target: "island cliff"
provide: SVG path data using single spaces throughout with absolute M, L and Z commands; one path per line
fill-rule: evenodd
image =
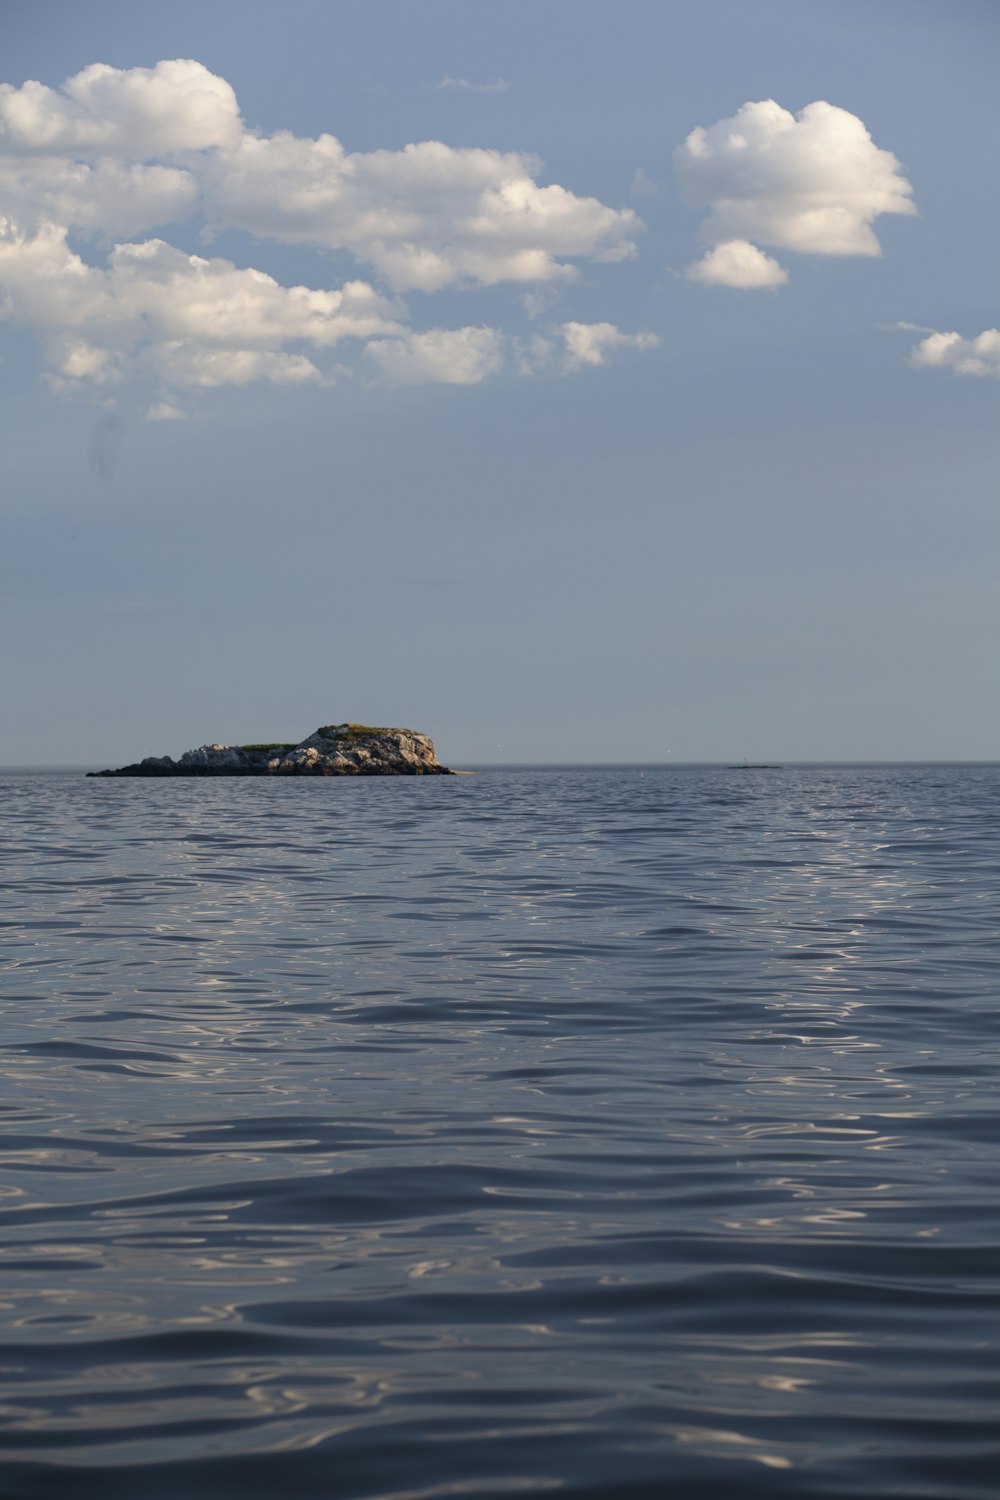
M 282 742 L 231 746 L 214 743 L 183 753 L 177 762 L 169 757 L 149 757 L 118 769 L 89 772 L 90 777 L 115 777 L 306 775 L 334 776 L 444 775 L 455 774 L 437 762 L 432 741 L 426 736 L 407 729 L 374 727 L 348 723 L 323 726 L 298 744 Z

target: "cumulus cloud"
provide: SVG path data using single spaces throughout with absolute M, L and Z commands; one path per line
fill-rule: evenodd
M 644 350 L 656 347 L 659 343 L 658 337 L 652 332 L 644 331 L 634 334 L 623 333 L 611 322 L 600 322 L 591 324 L 569 321 L 560 325 L 557 331 L 563 340 L 565 349 L 565 364 L 568 369 L 604 365 L 609 350 L 618 347 L 628 347 Z
M 504 337 L 494 328 L 469 326 L 457 329 L 433 329 L 420 333 L 409 333 L 402 337 L 369 342 L 366 351 L 386 380 L 394 384 L 442 383 L 467 385 L 480 383 L 501 370 L 505 359 Z
M 49 374 L 50 383 L 57 387 L 70 382 L 88 382 L 99 387 L 120 377 L 120 362 L 113 350 L 92 344 L 85 339 L 64 336 L 51 339 L 49 345 L 50 361 L 54 368 Z
M 325 351 L 345 338 L 360 340 L 404 331 L 395 305 L 364 282 L 351 282 L 337 290 L 316 290 L 301 286 L 285 287 L 260 270 L 236 267 L 231 261 L 189 255 L 159 240 L 115 245 L 105 268 L 91 267 L 68 245 L 66 228 L 48 225 L 30 236 L 8 221 L 0 221 L 0 284 L 7 290 L 3 311 L 9 318 L 50 333 L 49 352 L 56 376 L 63 381 L 105 384 L 127 373 L 150 372 L 169 385 L 209 387 L 261 379 L 284 385 L 322 378 L 320 370 L 303 354 L 286 352 L 285 345 L 303 343 Z
M 918 368 L 945 368 L 960 376 L 1000 378 L 1000 329 L 987 329 L 974 338 L 966 339 L 956 332 L 931 332 L 914 347 L 910 361 Z
M 348 250 L 360 261 L 372 266 L 396 290 L 434 291 L 461 283 L 540 282 L 575 277 L 574 257 L 613 262 L 631 256 L 640 224 L 632 209 L 617 210 L 554 184 L 543 186 L 534 181 L 539 164 L 519 154 L 478 148 L 455 148 L 433 141 L 410 145 L 402 150 L 349 154 L 332 135 L 306 140 L 281 131 L 270 137 L 245 135 L 237 149 L 206 164 L 206 210 L 211 223 L 285 241 Z
M 144 366 L 170 385 L 213 389 L 225 385 L 243 385 L 263 380 L 276 385 L 296 385 L 322 381 L 323 377 L 317 366 L 305 355 L 249 349 L 214 348 L 183 340 L 171 340 L 149 346 L 142 354 Z
M 106 323 L 113 319 L 113 303 L 108 293 L 106 274 L 86 264 L 67 244 L 67 229 L 47 223 L 34 235 L 26 233 L 12 220 L 0 219 L 0 286 L 3 290 L 2 314 L 19 322 L 42 329 L 70 329 Z
M 636 213 L 540 180 L 540 162 L 523 153 L 422 141 L 399 149 L 352 153 L 330 133 L 307 139 L 283 130 L 267 135 L 246 127 L 232 85 L 193 59 L 173 59 L 145 68 L 87 67 L 56 89 L 37 81 L 0 86 L 0 199 L 8 216 L 0 225 L 0 312 L 43 333 L 55 383 L 103 385 L 143 372 L 171 386 L 204 387 L 260 380 L 289 384 L 328 378 L 319 355 L 346 338 L 371 346 L 371 359 L 388 379 L 477 383 L 502 366 L 506 334 L 479 327 L 413 331 L 399 293 L 510 283 L 542 291 L 574 281 L 580 261 L 612 263 L 632 256 L 642 224 Z M 222 259 L 188 255 L 154 234 L 161 225 L 194 221 L 207 237 L 220 230 L 349 253 L 385 290 L 358 278 L 332 290 L 283 285 L 263 272 Z M 501 85 L 446 78 L 442 86 L 498 91 Z
M 151 226 L 189 219 L 197 208 L 200 188 L 193 174 L 181 168 L 155 164 L 127 163 L 108 157 L 89 163 L 57 157 L 30 158 L 0 155 L 0 199 L 7 214 L 26 226 L 54 223 L 102 238 L 142 233 Z
M 453 330 L 437 329 L 368 343 L 367 352 L 387 381 L 398 384 L 430 383 L 477 384 L 510 367 L 520 376 L 534 375 L 552 365 L 562 349 L 562 356 L 556 366 L 556 373 L 564 374 L 605 364 L 609 352 L 615 348 L 652 349 L 660 343 L 653 332 L 625 333 L 609 322 L 589 324 L 568 321 L 551 330 L 549 338 L 536 333 L 527 338 L 511 338 L 489 327 L 467 327 Z
M 894 154 L 876 146 L 860 118 L 822 100 L 809 104 L 795 116 L 772 100 L 745 103 L 734 115 L 708 128 L 696 127 L 673 157 L 684 197 L 694 206 L 710 210 L 701 227 L 701 237 L 713 246 L 768 245 L 808 254 L 847 256 L 879 256 L 882 250 L 871 224 L 880 214 L 915 214 L 912 190 Z M 728 285 L 776 286 L 773 274 L 770 280 L 723 282 Z M 720 277 L 703 275 L 695 279 L 722 281 Z
M 172 60 L 149 68 L 117 69 L 99 63 L 68 79 L 58 91 L 32 80 L 18 88 L 0 85 L 0 184 L 7 212 L 30 224 L 46 219 L 87 230 L 133 234 L 188 215 L 202 202 L 210 227 L 242 229 L 263 237 L 346 250 L 400 289 L 434 290 L 457 283 L 533 282 L 574 276 L 574 259 L 617 260 L 631 256 L 642 224 L 632 209 L 615 209 L 559 185 L 538 183 L 540 163 L 528 155 L 424 141 L 397 151 L 350 152 L 331 134 L 307 139 L 282 130 L 270 136 L 246 129 L 231 85 L 193 60 Z
M 285 287 L 260 270 L 238 268 L 230 261 L 185 254 L 160 240 L 115 246 L 110 258 L 109 280 L 124 306 L 138 310 L 155 338 L 183 338 L 219 347 L 272 349 L 298 339 L 326 349 L 346 337 L 363 338 L 400 329 L 392 304 L 362 281 L 349 282 L 338 290 L 316 290 L 301 286 Z
M 739 288 L 774 288 L 788 281 L 788 274 L 777 261 L 746 240 L 732 240 L 721 244 L 708 251 L 701 260 L 687 267 L 683 274 L 688 279 L 711 285 L 722 285 Z
M 30 79 L 19 88 L 0 83 L 0 139 L 6 149 L 50 153 L 115 154 L 137 160 L 236 145 L 243 130 L 235 94 L 229 83 L 192 59 L 161 60 L 154 68 L 117 69 L 97 62 L 67 80 L 58 91 Z

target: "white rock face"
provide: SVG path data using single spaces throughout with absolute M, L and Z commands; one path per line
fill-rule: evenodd
M 267 770 L 272 774 L 405 774 L 409 771 L 420 774 L 428 770 L 439 771 L 432 741 L 426 736 L 402 729 L 389 729 L 370 732 L 362 731 L 348 724 L 323 727 L 287 752 L 268 760 Z
M 228 768 L 241 769 L 249 765 L 249 758 L 240 747 L 227 746 L 219 744 L 211 744 L 187 751 L 180 758 L 178 764 L 182 767 L 206 767 L 218 769 Z

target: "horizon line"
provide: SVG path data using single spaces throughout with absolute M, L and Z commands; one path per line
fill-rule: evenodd
M 692 768 L 745 769 L 743 762 L 703 759 L 689 760 L 677 759 L 650 761 L 578 761 L 555 759 L 547 760 L 487 761 L 475 760 L 468 763 L 469 769 L 669 769 Z M 921 766 L 1000 765 L 999 757 L 868 758 L 848 759 L 808 759 L 752 764 L 747 768 L 781 769 L 832 766 Z M 86 762 L 22 762 L 0 763 L 0 773 L 15 771 L 89 771 L 103 768 L 99 761 Z

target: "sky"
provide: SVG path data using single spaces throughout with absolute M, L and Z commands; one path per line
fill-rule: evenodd
M 137 5 L 131 0 L 0 0 L 0 421 L 2 429 L 0 764 L 115 764 L 211 742 L 299 739 L 329 721 L 403 725 L 430 734 L 446 763 L 992 759 L 998 755 L 997 420 L 1000 368 L 995 167 L 1000 9 L 985 0 L 699 0 L 504 0 L 249 0 Z

